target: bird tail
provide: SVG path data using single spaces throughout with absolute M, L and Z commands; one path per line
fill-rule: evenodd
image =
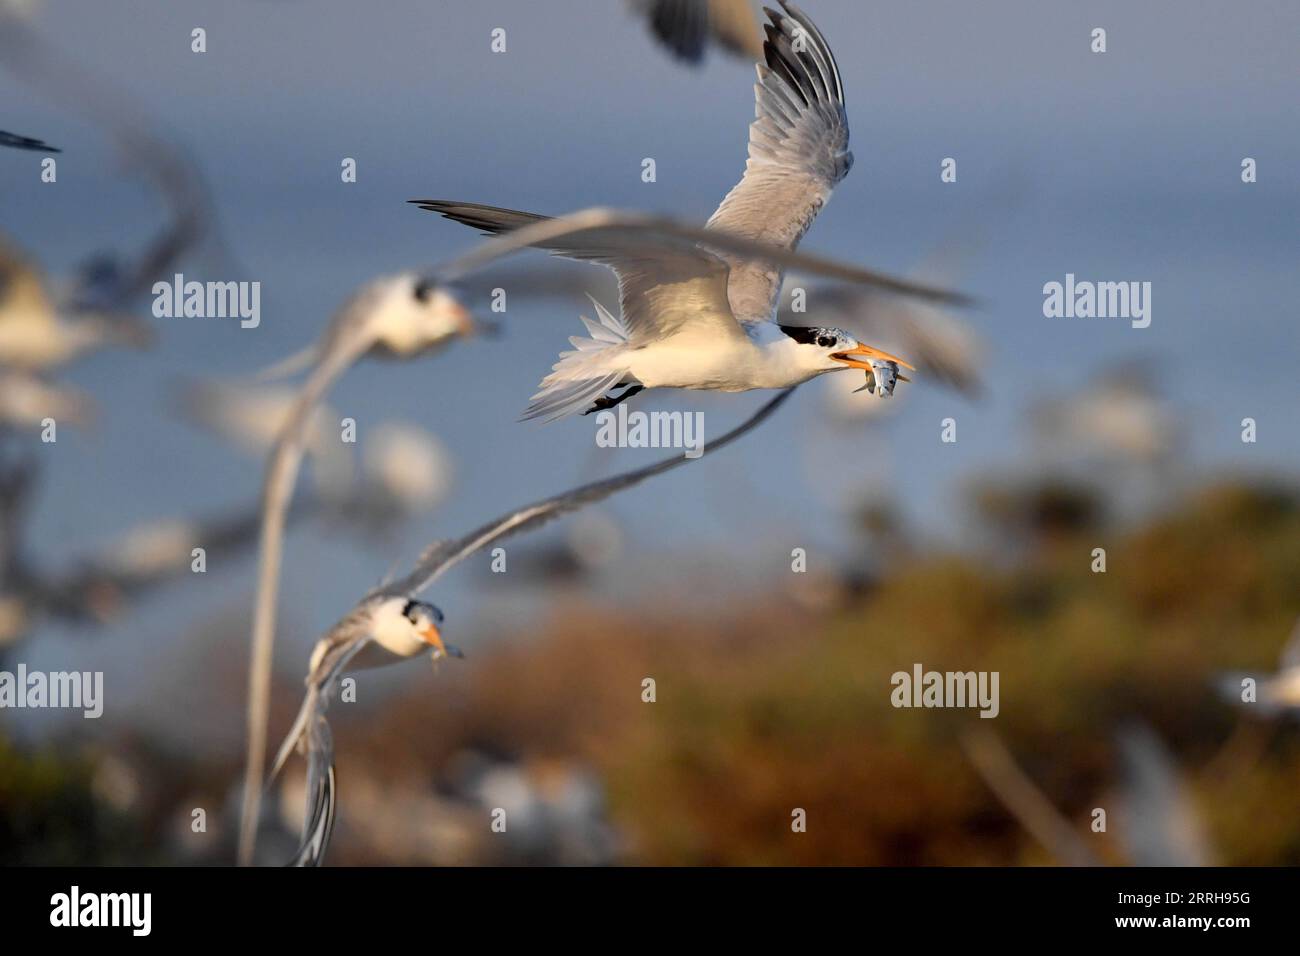
M 596 312 L 599 322 L 580 316 L 591 337 L 572 336 L 569 340 L 574 350 L 562 352 L 551 373 L 542 380 L 540 389 L 533 397 L 521 420 L 541 418 L 545 421 L 552 421 L 580 411 L 610 389 L 626 381 L 629 373 L 627 369 L 612 363 L 611 350 L 620 349 L 628 343 L 629 335 L 623 323 L 589 295 Z

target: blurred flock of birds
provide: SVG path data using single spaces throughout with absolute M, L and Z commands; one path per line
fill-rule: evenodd
M 0 235 L 0 662 L 11 663 L 46 619 L 100 627 L 190 572 L 196 547 L 210 560 L 258 557 L 243 789 L 218 779 L 234 767 L 174 767 L 176 782 L 143 793 L 157 755 L 138 743 L 69 772 L 70 784 L 22 786 L 38 776 L 0 736 L 1 859 L 60 861 L 87 850 L 67 820 L 24 830 L 15 809 L 36 792 L 54 813 L 155 819 L 149 839 L 96 823 L 97 861 L 132 859 L 320 864 L 341 817 L 340 862 L 465 863 L 759 862 L 790 859 L 753 840 L 673 856 L 674 832 L 658 843 L 615 822 L 658 791 L 626 753 L 655 750 L 613 718 L 618 748 L 563 710 L 577 685 L 604 677 L 585 638 L 561 637 L 512 651 L 430 713 L 418 698 L 375 718 L 364 747 L 350 747 L 342 802 L 327 707 L 347 671 L 426 654 L 438 661 L 461 653 L 441 636 L 442 611 L 417 597 L 446 569 L 512 535 L 580 508 L 554 543 L 520 547 L 519 586 L 539 585 L 580 605 L 582 582 L 625 557 L 626 533 L 598 501 L 689 461 L 678 456 L 603 480 L 593 479 L 568 492 L 511 510 L 457 540 L 434 542 L 410 571 L 359 595 L 312 652 L 305 698 L 273 763 L 276 772 L 300 752 L 308 771 L 286 777 L 275 801 L 263 809 L 270 719 L 283 717 L 271 667 L 282 543 L 288 525 L 317 520 L 382 547 L 394 529 L 450 499 L 455 467 L 447 448 L 421 427 L 395 421 L 367 427 L 359 456 L 339 438 L 328 390 L 361 359 L 421 360 L 468 336 L 509 334 L 477 312 L 497 288 L 527 302 L 559 301 L 597 310 L 525 414 L 552 417 L 611 408 L 648 387 L 779 390 L 736 430 L 709 443 L 710 454 L 762 423 L 796 385 L 819 377 L 823 428 L 857 432 L 907 408 L 894 380 L 949 388 L 976 402 L 987 389 L 981 340 L 955 291 L 978 242 L 946 243 L 904 279 L 795 252 L 799 240 L 853 160 L 832 46 L 803 11 L 786 1 L 763 22 L 749 0 L 636 0 L 631 6 L 668 53 L 692 65 L 714 52 L 760 64 L 746 175 L 704 229 L 658 217 L 594 209 L 555 219 L 470 203 L 421 200 L 418 205 L 495 237 L 435 271 L 378 277 L 348 299 L 312 346 L 241 381 L 193 380 L 174 384 L 174 405 L 189 423 L 235 451 L 266 462 L 265 494 L 230 513 L 167 516 L 139 527 L 63 568 L 41 567 L 25 528 L 42 465 L 37 436 L 51 426 L 90 429 L 101 409 L 60 377 L 76 361 L 101 350 L 150 348 L 149 289 L 188 262 L 236 263 L 197 164 L 102 78 L 88 75 L 39 33 L 25 3 L 0 2 L 0 66 L 58 107 L 99 126 L 128 169 L 147 177 L 169 214 L 143 249 L 106 249 L 64 277 L 45 274 L 31 251 Z M 1176 523 L 1167 506 L 1197 489 L 1180 465 L 1182 421 L 1161 395 L 1154 365 L 1137 361 L 1101 372 L 1082 392 L 1044 397 L 1025 414 L 1031 449 L 1022 472 L 996 475 L 971 490 L 972 509 L 1001 564 L 1043 568 L 1025 616 L 1043 615 L 1065 586 L 1059 549 L 1116 520 Z M 1234 858 L 1215 845 L 1187 777 L 1158 728 L 1128 713 L 1112 732 L 1115 772 L 1107 784 L 1088 783 L 1117 814 L 1118 843 L 1093 844 L 1078 806 L 1060 807 L 1072 777 L 1036 781 L 1008 741 L 1026 729 L 945 728 L 998 811 L 977 810 L 963 825 L 990 833 L 1013 820 L 1016 851 L 973 851 L 979 861 L 1200 865 Z M 722 632 L 757 632 L 744 667 L 779 674 L 788 660 L 769 635 L 794 619 L 836 635 L 853 615 L 905 587 L 975 588 L 919 547 L 882 498 L 868 498 L 856 515 L 860 557 L 780 586 L 774 625 L 758 626 L 740 613 L 716 624 Z M 1271 673 L 1223 673 L 1199 682 L 1206 708 L 1216 699 L 1244 709 L 1196 775 L 1242 772 L 1278 751 L 1300 759 L 1296 742 L 1272 731 L 1300 712 L 1300 625 Z M 1291 492 L 1227 490 L 1240 514 L 1269 508 L 1277 526 L 1295 528 L 1300 502 Z M 512 753 L 505 741 L 542 719 L 573 725 L 536 753 Z M 509 677 L 540 667 L 556 645 L 562 662 L 501 715 Z M 759 711 L 743 707 L 746 747 L 792 747 Z M 391 743 L 416 737 L 421 713 L 447 732 L 444 742 L 399 756 Z M 0 148 L 46 156 L 60 153 L 33 131 L 0 131 Z M 633 637 L 605 669 L 637 676 L 649 642 Z M 700 779 L 686 750 L 664 771 L 698 802 Z M 188 807 L 209 804 L 222 793 L 211 836 L 195 839 Z M 903 843 L 871 862 L 955 862 Z M 1290 825 L 1271 862 L 1300 862 L 1300 826 Z M 497 260 L 527 247 L 551 250 L 562 259 L 495 266 Z M 1271 622 L 1296 610 L 1294 588 L 1255 616 Z M 1283 583 L 1297 584 L 1297 553 L 1281 542 Z M 498 808 L 511 820 L 507 838 L 485 825 Z M 870 706 L 846 725 L 894 720 Z M 577 610 L 554 630 L 567 635 L 591 611 Z M 16 158 L 0 155 L 9 176 L 31 174 Z M 296 489 L 302 460 L 311 461 L 309 485 Z M 683 666 L 713 674 L 706 654 Z M 1051 765 L 1041 750 L 1030 759 L 1040 775 Z M 1243 676 L 1258 697 L 1245 714 Z M 888 774 L 890 758 L 876 752 L 874 770 Z M 1294 787 L 1299 760 L 1281 776 Z M 757 698 L 774 694 L 759 674 Z

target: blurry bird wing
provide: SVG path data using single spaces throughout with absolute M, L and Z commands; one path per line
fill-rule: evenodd
M 483 206 L 439 200 L 418 199 L 407 201 L 425 210 L 442 213 L 451 206 L 490 210 L 527 218 L 467 252 L 427 273 L 426 280 L 449 285 L 504 258 L 528 248 L 549 248 L 557 242 L 596 235 L 634 240 L 643 245 L 661 246 L 672 249 L 701 247 L 715 253 L 726 253 L 842 281 L 884 289 L 899 294 L 930 301 L 970 306 L 976 302 L 965 294 L 928 286 L 873 270 L 716 229 L 692 225 L 667 217 L 597 207 L 587 208 L 552 219 Z
M 317 715 L 307 730 L 307 752 L 306 809 L 301 843 L 289 865 L 298 867 L 319 866 L 322 862 L 330 841 L 335 820 L 337 787 L 332 736 L 328 723 L 323 715 Z
M 659 41 L 681 59 L 697 64 L 703 59 L 709 37 L 709 9 L 708 0 L 642 0 L 641 11 L 646 16 L 651 30 Z
M 62 151 L 39 139 L 0 130 L 0 146 L 25 150 L 53 153 L 58 153 Z
M 484 525 L 462 538 L 437 542 L 425 551 L 410 574 L 371 593 L 368 598 L 399 595 L 414 596 L 427 587 L 447 570 L 474 554 L 507 537 L 539 526 L 555 518 L 601 500 L 654 476 L 680 466 L 690 460 L 683 456 L 674 457 L 600 481 L 593 482 L 513 511 Z M 770 400 L 745 422 L 708 444 L 706 456 L 744 435 L 770 416 L 788 397 L 791 390 L 786 389 Z
M 748 158 L 743 178 L 727 195 L 709 221 L 708 227 L 793 250 L 851 166 L 854 158 L 848 148 L 849 130 L 840 75 L 831 50 L 817 28 L 795 5 L 782 1 L 788 16 L 769 10 L 764 47 L 765 63 L 758 64 L 755 119 L 750 127 Z M 780 291 L 782 271 L 777 264 L 724 255 L 732 264 L 729 294 L 734 314 L 743 321 L 771 320 Z
M 782 321 L 843 328 L 861 340 L 907 356 L 922 372 L 970 396 L 977 395 L 982 387 L 980 368 L 982 349 L 978 338 L 967 324 L 928 304 L 905 300 L 873 290 L 841 285 L 827 285 L 805 289 L 806 312 L 796 313 L 791 310 L 788 294 L 783 297 Z M 786 280 L 787 291 L 798 280 Z

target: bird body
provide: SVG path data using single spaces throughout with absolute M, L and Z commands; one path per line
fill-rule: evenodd
M 144 347 L 152 338 L 146 326 L 131 318 L 90 312 L 68 317 L 62 315 L 41 271 L 0 236 L 0 366 L 31 372 L 45 372 L 64 366 L 85 355 L 108 346 L 121 345 Z

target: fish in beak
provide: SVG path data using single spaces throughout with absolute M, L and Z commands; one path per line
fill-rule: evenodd
M 444 642 L 437 627 L 431 624 L 427 629 L 416 631 L 422 641 L 434 648 L 434 657 L 445 656 L 463 659 L 463 652 L 457 647 Z
M 861 356 L 869 360 L 874 359 L 876 363 L 892 362 L 905 368 L 915 371 L 915 367 L 900 358 L 882 350 L 861 344 L 851 349 L 840 352 L 832 353 L 831 358 L 844 364 L 848 367 L 864 369 L 870 371 L 876 367 L 871 361 L 863 361 L 852 356 Z

